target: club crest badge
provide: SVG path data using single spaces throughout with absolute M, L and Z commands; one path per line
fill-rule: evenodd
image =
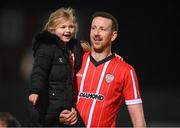
M 114 75 L 110 74 L 106 74 L 105 78 L 107 83 L 108 83 L 108 84 L 114 80 Z

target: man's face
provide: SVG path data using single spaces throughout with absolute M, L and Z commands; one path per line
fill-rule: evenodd
M 98 52 L 102 52 L 103 51 L 107 48 L 111 48 L 112 40 L 113 33 L 111 27 L 112 29 L 112 21 L 110 19 L 101 17 L 95 17 L 92 22 L 91 25 L 90 37 L 91 41 L 92 49 L 93 47 L 94 51 Z

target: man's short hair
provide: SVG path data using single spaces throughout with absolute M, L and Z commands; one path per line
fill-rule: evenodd
M 117 19 L 111 14 L 107 12 L 99 11 L 97 12 L 95 12 L 92 16 L 92 20 L 96 17 L 102 17 L 107 18 L 112 20 L 112 29 L 113 31 L 117 31 L 118 32 L 119 27 Z

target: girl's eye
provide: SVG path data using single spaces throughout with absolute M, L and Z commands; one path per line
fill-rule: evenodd
M 60 28 L 65 28 L 65 26 L 61 26 Z
M 94 28 L 96 27 L 91 27 L 92 30 L 96 29 Z
M 70 28 L 74 28 L 74 26 L 72 25 L 70 26 L 68 27 Z

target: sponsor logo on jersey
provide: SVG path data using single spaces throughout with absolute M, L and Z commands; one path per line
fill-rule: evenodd
M 82 98 L 93 99 L 97 100 L 102 101 L 104 100 L 104 96 L 99 94 L 91 93 L 82 92 L 78 95 Z
M 114 80 L 114 75 L 110 74 L 106 74 L 105 78 L 107 83 L 109 84 L 110 83 Z

